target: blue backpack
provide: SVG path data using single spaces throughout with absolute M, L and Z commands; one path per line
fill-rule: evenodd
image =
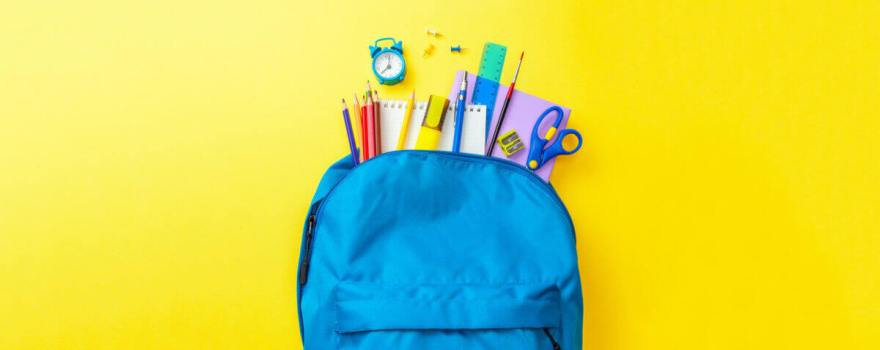
M 301 338 L 305 350 L 396 349 L 428 350 L 471 349 L 581 349 L 583 305 L 572 220 L 552 187 L 526 168 L 507 160 L 457 153 L 425 151 L 400 151 L 385 153 L 354 168 L 349 156 L 336 163 L 325 173 L 313 199 L 304 228 L 299 265 L 297 297 Z

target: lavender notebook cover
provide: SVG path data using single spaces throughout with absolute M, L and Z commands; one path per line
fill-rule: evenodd
M 512 129 L 516 131 L 526 148 L 507 158 L 497 144 L 491 156 L 512 161 L 525 166 L 528 155 L 533 127 L 540 115 L 548 108 L 556 104 L 518 90 L 514 90 L 503 125 L 499 131 L 499 136 Z M 500 85 L 492 117 L 492 127 L 489 131 L 489 138 L 497 122 L 509 85 Z M 548 182 L 556 159 L 554 158 L 535 172 Z M 466 71 L 458 71 L 449 96 L 450 101 L 456 101 L 462 76 Z M 468 72 L 467 101 L 471 101 L 474 87 L 477 76 Z M 554 119 L 551 115 L 546 117 L 539 130 L 539 135 L 544 135 L 546 131 L 552 124 Z M 563 109 L 564 113 L 559 129 L 565 128 L 571 112 L 570 108 L 558 105 Z M 487 140 L 487 144 L 493 140 Z

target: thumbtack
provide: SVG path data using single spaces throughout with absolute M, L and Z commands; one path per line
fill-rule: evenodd
M 423 57 L 427 57 L 428 56 L 433 52 L 434 46 L 434 45 L 429 43 L 427 47 L 426 46 L 423 52 Z
M 462 51 L 462 49 L 460 45 L 454 45 L 456 46 L 451 46 L 450 50 L 452 51 L 450 52 L 456 52 L 461 53 Z

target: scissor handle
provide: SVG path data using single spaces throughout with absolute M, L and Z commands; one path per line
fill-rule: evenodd
M 581 148 L 583 143 L 581 134 L 577 131 L 572 129 L 562 129 L 558 134 L 556 139 L 544 152 L 543 162 L 545 162 L 559 155 L 569 155 L 575 153 Z M 564 138 L 569 135 L 575 135 L 578 141 L 577 146 L 571 150 L 566 150 L 563 144 Z
M 541 114 L 536 122 L 532 132 L 533 138 L 538 136 L 538 131 L 540 127 L 543 123 L 544 118 L 548 116 L 552 112 L 556 112 L 556 120 L 551 124 L 554 131 L 558 129 L 564 113 L 561 107 L 557 106 L 552 106 L 548 108 Z M 545 140 L 549 142 L 553 137 L 552 132 L 551 132 Z
M 535 170 L 539 168 L 550 159 L 560 153 L 558 152 L 550 154 L 543 148 L 554 139 L 558 142 L 562 137 L 565 130 L 558 130 L 560 124 L 563 118 L 564 113 L 561 107 L 557 106 L 551 106 L 542 113 L 537 120 L 532 130 L 529 153 L 526 164 L 530 169 Z M 545 118 L 555 111 L 555 119 L 543 136 L 539 134 L 539 130 Z M 551 148 L 555 147 L 551 145 Z

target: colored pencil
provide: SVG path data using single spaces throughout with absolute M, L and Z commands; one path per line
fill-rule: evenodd
M 375 108 L 374 119 L 375 141 L 376 146 L 375 155 L 379 155 L 383 152 L 382 148 L 381 137 L 381 102 L 379 98 L 377 90 L 374 90 L 374 102 Z
M 399 150 L 403 150 L 406 138 L 411 116 L 415 101 L 415 91 L 413 90 L 411 97 L 406 109 L 404 116 L 400 134 L 398 139 L 397 148 Z
M 367 140 L 366 145 L 366 159 L 368 160 L 375 156 L 375 123 L 374 114 L 375 110 L 373 101 L 370 93 L 367 93 L 366 96 L 366 131 Z
M 362 140 L 361 149 L 361 157 L 362 161 L 367 161 L 367 142 L 368 138 L 367 133 L 366 110 L 366 104 L 360 105 L 361 123 L 362 126 L 361 131 Z M 364 98 L 365 104 L 367 99 Z
M 355 113 L 357 117 L 357 121 L 358 122 L 354 123 L 355 127 L 355 142 L 358 147 L 359 151 L 359 157 L 362 157 L 362 127 L 363 129 L 361 110 L 359 101 L 355 93 L 354 95 L 354 107 Z
M 352 128 L 349 112 L 344 100 L 342 98 L 342 108 L 343 118 L 349 143 L 351 153 L 352 161 L 356 167 L 359 163 L 358 156 L 358 152 Z
M 501 128 L 513 93 L 524 55 L 524 51 L 523 51 L 520 58 L 512 81 L 507 92 L 499 117 L 498 121 L 495 125 L 493 130 L 492 137 L 489 141 L 489 147 L 485 155 L 487 156 L 491 156 L 497 141 L 498 133 Z

